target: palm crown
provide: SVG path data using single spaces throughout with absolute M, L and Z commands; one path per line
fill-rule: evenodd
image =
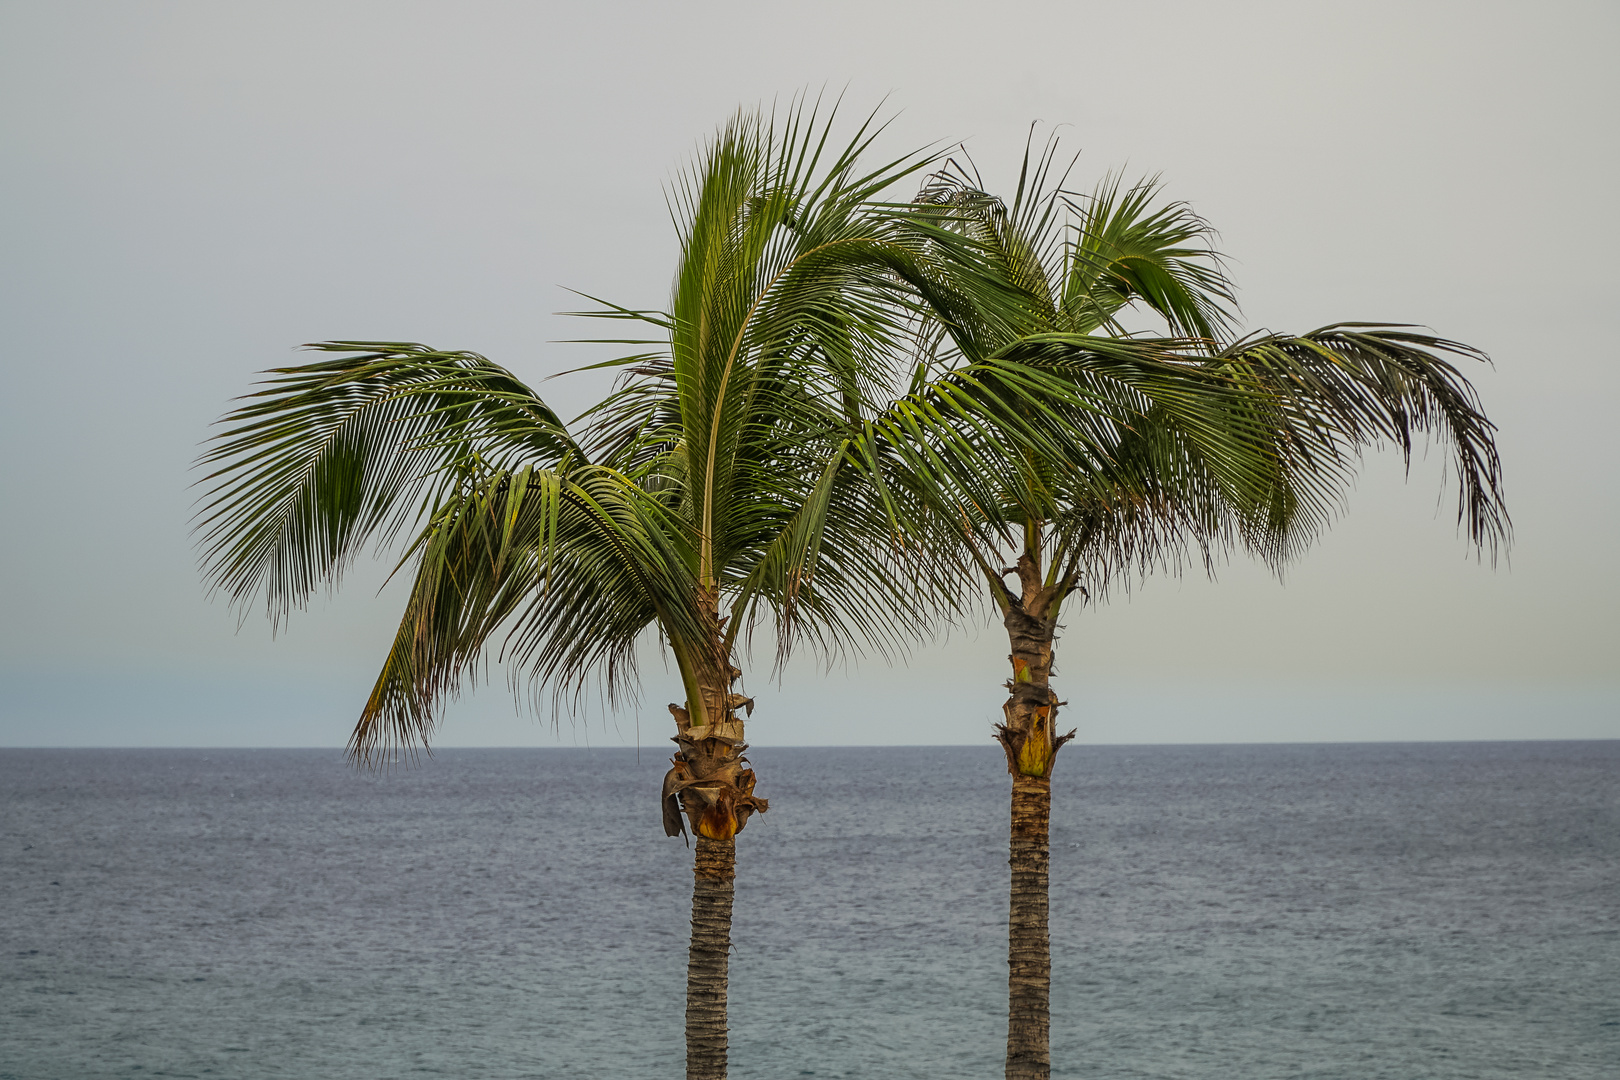
M 781 136 L 756 117 L 735 119 L 673 193 L 684 252 L 668 315 L 609 308 L 597 313 L 649 322 L 668 334 L 660 351 L 628 358 L 629 383 L 591 414 L 582 440 L 523 382 L 481 356 L 400 343 L 332 342 L 314 346 L 330 358 L 280 371 L 236 413 L 203 460 L 214 469 L 201 523 L 206 575 L 237 600 L 261 595 L 277 618 L 341 572 L 372 539 L 387 543 L 414 529 L 405 553 L 416 577 L 395 644 L 353 738 L 358 754 L 425 738 L 437 701 L 457 684 L 497 631 L 510 628 L 505 652 L 542 684 L 575 691 L 590 672 L 604 677 L 610 693 L 626 686 L 639 636 L 656 623 L 689 679 L 721 663 L 760 608 L 775 614 L 785 642 L 801 631 L 830 646 L 892 637 L 892 624 L 867 620 L 853 590 L 878 590 L 914 613 L 916 591 L 900 589 L 888 531 L 872 516 L 879 505 L 849 484 L 839 441 L 853 416 L 843 407 L 864 401 L 899 316 L 869 250 L 877 242 L 860 207 L 909 164 L 855 177 L 855 158 L 871 133 L 830 154 L 814 117 L 795 112 Z
M 1155 180 L 1127 187 L 1108 177 L 1087 197 L 1068 191 L 1053 170 L 1056 142 L 1037 155 L 1027 153 L 1011 205 L 984 191 L 976 175 L 954 163 L 929 178 L 909 213 L 909 223 L 938 246 L 938 256 L 922 264 L 947 278 L 934 287 L 956 300 L 950 308 L 933 307 L 922 334 L 926 364 L 935 371 L 988 358 L 1011 359 L 1069 381 L 1076 395 L 1109 402 L 1107 429 L 1089 425 L 1089 459 L 1025 457 L 989 513 L 1018 532 L 1017 541 L 1048 556 L 1053 577 L 1105 586 L 1127 567 L 1177 562 L 1191 548 L 1208 560 L 1217 549 L 1239 542 L 1277 566 L 1299 551 L 1330 521 L 1362 450 L 1387 443 L 1409 459 L 1416 440 L 1429 435 L 1452 448 L 1461 523 L 1471 541 L 1494 552 L 1509 534 L 1492 431 L 1472 388 L 1446 355 L 1482 359 L 1473 348 L 1399 325 L 1345 323 L 1300 335 L 1261 333 L 1233 340 L 1235 299 L 1208 225 L 1184 203 L 1159 204 Z M 1127 331 L 1121 320 L 1134 310 L 1162 319 L 1167 335 Z M 984 568 L 995 560 L 967 532 Z

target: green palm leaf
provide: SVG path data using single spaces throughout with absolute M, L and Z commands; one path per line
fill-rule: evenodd
M 305 600 L 322 582 L 334 584 L 368 540 L 378 536 L 385 544 L 404 528 L 428 515 L 447 476 L 478 461 L 521 457 L 550 462 L 578 453 L 560 420 L 539 397 L 504 370 L 475 354 L 438 352 L 414 343 L 332 342 L 310 347 L 337 356 L 303 366 L 276 369 L 269 384 L 223 420 L 225 427 L 199 461 L 205 467 L 203 507 L 197 518 L 205 576 L 238 602 L 262 594 L 274 618 Z

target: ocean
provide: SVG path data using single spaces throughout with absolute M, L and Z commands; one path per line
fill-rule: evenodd
M 360 773 L 331 750 L 0 750 L 0 1079 L 85 1080 L 104 1077 L 677 1079 L 680 1075 L 691 852 L 661 833 L 657 793 L 665 759 L 644 750 L 444 750 L 392 774 Z M 1067 747 L 1055 774 L 1052 845 L 1053 1071 L 1054 1077 L 1393 1080 L 1620 1077 L 1620 741 L 1597 742 L 1105 747 Z M 740 836 L 731 982 L 731 1076 L 751 1078 L 999 1078 L 1004 1044 L 1007 779 L 998 747 L 981 748 L 757 749 L 750 753 L 772 807 Z

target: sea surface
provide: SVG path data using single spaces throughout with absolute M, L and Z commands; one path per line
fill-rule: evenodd
M 691 852 L 660 833 L 657 789 L 665 764 L 654 750 L 553 750 L 446 750 L 392 775 L 356 772 L 334 751 L 0 750 L 0 1078 L 200 1077 L 390 1079 L 394 1077 L 677 1079 L 680 1075 Z M 1620 741 L 1605 742 L 1066 748 L 1055 776 L 1052 869 L 1054 1077 L 1609 1080 L 1620 1076 Z M 1007 775 L 991 748 L 757 749 L 751 753 L 772 808 L 740 837 L 731 987 L 732 1077 L 999 1078 L 1004 1043 Z

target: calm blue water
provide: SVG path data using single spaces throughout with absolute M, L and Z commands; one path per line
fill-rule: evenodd
M 664 767 L 655 753 L 607 750 L 444 751 L 411 772 L 361 775 L 327 751 L 0 751 L 0 1078 L 197 1077 L 678 1078 L 691 856 L 660 833 L 656 791 Z M 1601 1078 L 1620 1074 L 1620 742 L 1067 749 L 1059 763 L 1053 832 L 1054 1076 L 1111 1078 Z M 1007 787 L 999 748 L 761 749 L 752 752 L 773 809 L 741 837 L 731 992 L 733 1077 L 998 1078 L 1004 1041 Z

